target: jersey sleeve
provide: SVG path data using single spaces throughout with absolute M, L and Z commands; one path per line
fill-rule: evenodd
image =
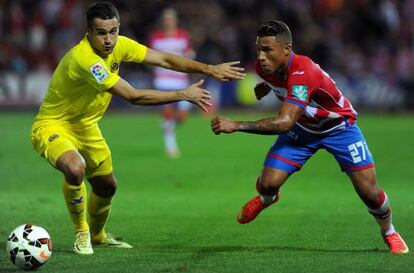
M 120 44 L 120 46 L 122 61 L 128 62 L 132 62 L 141 63 L 145 58 L 147 52 L 147 48 L 146 46 L 135 41 L 127 37 L 123 36 L 119 36 L 118 41 Z
M 111 88 L 119 81 L 120 77 L 118 74 L 112 73 L 103 60 L 97 56 L 89 56 L 81 60 L 78 60 L 76 70 L 78 70 L 76 74 L 78 74 L 82 80 L 85 80 L 99 92 L 103 92 Z
M 295 71 L 289 75 L 287 86 L 288 92 L 285 101 L 292 103 L 299 106 L 304 109 L 305 109 L 308 104 L 313 93 L 317 88 L 318 83 L 317 82 L 317 76 L 313 70 L 304 68 Z

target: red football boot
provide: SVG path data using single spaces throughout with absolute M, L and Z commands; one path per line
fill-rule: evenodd
M 383 237 L 385 242 L 388 246 L 391 253 L 398 254 L 405 254 L 409 252 L 409 248 L 399 234 L 400 233 L 395 232 L 389 235 L 384 235 Z
M 273 204 L 279 200 L 279 193 L 277 193 L 276 196 L 275 200 L 270 204 L 266 205 L 264 205 L 260 196 L 260 195 L 257 196 L 253 198 L 248 202 L 245 205 L 242 209 L 242 210 L 237 217 L 237 221 L 241 224 L 249 223 L 250 222 L 255 219 L 260 212 L 264 209 Z

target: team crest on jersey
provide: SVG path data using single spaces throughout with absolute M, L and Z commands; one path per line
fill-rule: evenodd
M 92 74 L 97 82 L 100 83 L 101 83 L 106 79 L 108 78 L 108 74 L 103 65 L 99 62 L 89 67 L 89 68 L 92 73 Z
M 292 93 L 293 97 L 294 97 L 302 101 L 306 101 L 308 94 L 308 87 L 305 85 L 293 85 L 292 88 Z

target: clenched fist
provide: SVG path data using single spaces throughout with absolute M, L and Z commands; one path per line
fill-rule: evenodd
M 223 133 L 232 133 L 238 130 L 238 122 L 232 120 L 224 117 L 215 117 L 211 122 L 211 127 L 213 132 L 218 135 L 218 134 Z

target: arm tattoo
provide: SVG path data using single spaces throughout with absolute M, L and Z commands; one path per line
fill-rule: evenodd
M 239 124 L 239 131 L 255 134 L 270 135 L 281 134 L 286 133 L 286 126 L 283 126 L 281 121 L 276 118 L 267 118 L 262 120 L 254 121 L 241 121 Z

